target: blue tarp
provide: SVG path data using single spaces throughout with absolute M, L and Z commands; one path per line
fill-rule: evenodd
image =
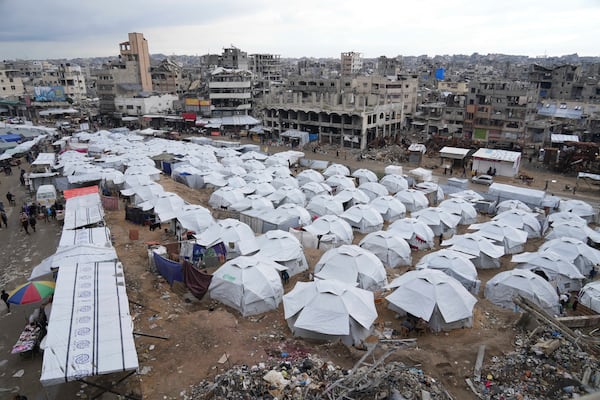
M 154 253 L 154 261 L 157 269 L 160 274 L 172 285 L 174 281 L 178 281 L 183 282 L 183 269 L 181 264 L 164 258 L 158 254 Z
M 438 68 L 437 70 L 436 68 L 435 77 L 438 81 L 439 80 L 443 81 L 445 77 L 445 69 L 443 68 Z
M 22 140 L 22 136 L 18 134 L 8 133 L 9 134 L 0 135 L 0 140 L 6 142 L 17 142 L 21 140 Z

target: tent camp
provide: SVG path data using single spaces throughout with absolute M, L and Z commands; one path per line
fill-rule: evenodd
M 450 198 L 439 203 L 439 207 L 446 210 L 453 214 L 460 216 L 459 224 L 472 224 L 476 222 L 477 218 L 477 211 L 471 202 L 466 200 L 462 198 Z
M 358 287 L 367 290 L 374 291 L 382 289 L 387 283 L 386 272 L 382 262 L 371 252 L 355 245 L 343 245 L 339 247 L 331 249 L 324 253 L 314 268 L 314 274 L 316 278 L 328 280 L 332 279 L 352 284 L 358 284 Z
M 390 194 L 394 194 L 403 190 L 408 189 L 408 182 L 403 176 L 395 174 L 390 174 L 383 176 L 379 183 L 386 187 Z
M 411 248 L 405 240 L 401 238 L 392 231 L 385 231 L 382 230 L 370 233 L 363 238 L 359 243 L 360 247 L 369 251 L 375 255 L 383 264 L 387 268 L 394 268 L 400 266 L 408 266 L 412 264 Z
M 118 259 L 115 249 L 112 247 L 103 247 L 91 245 L 74 245 L 66 247 L 60 248 L 52 255 L 45 259 L 33 269 L 28 280 L 35 280 L 50 274 L 57 269 L 64 268 L 75 267 L 78 263 L 109 261 Z
M 561 256 L 561 258 L 574 264 L 575 264 L 581 273 L 586 276 L 590 275 L 590 271 L 596 266 L 600 266 L 600 251 L 589 246 L 581 240 L 569 237 L 562 237 L 550 240 L 541 245 L 538 251 L 540 252 L 551 251 Z
M 548 281 L 562 293 L 567 292 L 577 291 L 582 288 L 585 277 L 573 263 L 564 259 L 558 254 L 552 251 L 539 252 L 517 254 L 512 257 L 511 262 L 519 264 L 514 268 L 529 270 L 541 276 Z
M 498 245 L 494 245 L 492 241 L 476 233 L 470 233 L 472 234 L 456 235 L 449 239 L 442 242 L 443 246 L 451 245 L 450 249 L 458 251 L 468 255 L 475 266 L 482 269 L 497 268 L 501 267 L 499 258 L 504 254 L 504 248 Z
M 310 282 L 298 282 L 293 289 L 283 297 L 284 316 L 293 335 L 306 338 L 327 341 L 335 341 L 340 340 L 347 345 L 358 345 L 371 334 L 372 325 L 377 317 L 373 293 L 336 280 L 317 280 Z
M 234 188 L 226 186 L 216 190 L 212 193 L 210 197 L 208 202 L 210 206 L 216 209 L 227 209 L 231 206 L 239 203 L 244 200 L 244 194 L 241 190 Z
M 193 205 L 185 205 L 177 215 L 176 219 L 175 230 L 176 235 L 181 238 L 184 232 L 191 232 L 197 235 L 203 232 L 211 226 L 216 224 L 216 220 L 212 216 L 209 210 L 201 206 Z
M 278 177 L 274 177 L 273 181 L 271 183 L 272 186 L 277 189 L 284 187 L 289 187 L 298 188 L 300 187 L 298 182 L 295 177 L 289 176 L 276 176 Z
M 586 284 L 580 291 L 578 297 L 579 303 L 597 313 L 600 313 L 600 281 L 593 281 Z
M 345 244 L 351 244 L 353 239 L 352 227 L 343 219 L 334 215 L 325 215 L 318 218 L 311 224 L 303 228 L 305 230 L 318 238 L 320 243 L 325 244 L 332 247 L 336 247 Z
M 425 208 L 429 206 L 429 202 L 427 198 L 423 192 L 413 189 L 408 189 L 397 192 L 394 197 L 402 202 L 406 206 L 407 211 L 411 212 L 418 211 Z
M 495 244 L 503 246 L 505 254 L 514 254 L 522 252 L 527 241 L 527 233 L 524 231 L 513 227 L 500 220 L 498 221 L 490 221 L 483 223 L 470 225 L 468 229 L 473 230 L 477 230 L 478 234 L 493 241 Z
M 186 203 L 181 197 L 174 193 L 170 192 L 164 192 L 147 202 L 141 203 L 139 206 L 144 210 L 148 210 L 153 208 L 155 214 L 158 218 L 159 221 L 164 222 L 176 218 L 177 214 L 179 213 Z
M 325 182 L 328 186 L 332 188 L 333 193 L 336 193 L 346 188 L 350 189 L 356 187 L 355 183 L 353 179 L 346 176 L 340 175 L 332 175 L 325 180 Z
M 266 258 L 257 256 L 240 256 L 225 263 L 214 272 L 209 288 L 210 297 L 240 312 L 244 317 L 263 313 L 277 308 L 282 300 L 283 288 L 279 271 L 286 268 Z
M 550 283 L 540 276 L 528 270 L 516 269 L 500 272 L 487 282 L 484 291 L 485 298 L 497 305 L 505 308 L 517 310 L 517 306 L 513 303 L 513 297 L 519 295 L 532 301 L 552 315 L 557 315 L 559 312 L 559 299 L 556 290 Z
M 444 249 L 424 255 L 415 266 L 416 270 L 423 269 L 437 269 L 456 279 L 472 294 L 477 295 L 479 291 L 481 282 L 478 278 L 476 267 L 470 260 L 468 255 L 449 249 Z
M 555 223 L 558 224 L 565 222 L 573 222 L 577 223 L 581 225 L 587 225 L 587 221 L 572 212 L 560 211 L 561 212 L 551 213 L 547 218 L 548 224 L 551 225 Z
M 313 197 L 308 203 L 306 207 L 307 211 L 313 216 L 334 215 L 341 215 L 344 211 L 343 204 L 340 202 L 333 196 L 326 194 L 318 194 Z
M 406 208 L 402 202 L 392 196 L 388 195 L 386 196 L 379 197 L 373 200 L 369 204 L 379 212 L 383 216 L 384 221 L 391 222 L 406 217 Z
M 310 224 L 312 222 L 312 218 L 310 214 L 307 209 L 299 205 L 291 203 L 286 203 L 281 205 L 276 209 L 276 213 L 291 215 L 298 218 L 299 224 L 295 226 L 297 226 Z
M 390 308 L 401 315 L 409 313 L 428 322 L 430 329 L 436 332 L 468 327 L 472 327 L 473 317 L 473 309 L 478 299 L 468 292 L 460 282 L 441 271 L 433 269 L 423 269 L 407 272 L 394 280 L 387 286 L 395 291 L 386 297 Z
M 394 221 L 387 229 L 397 234 L 407 242 L 413 250 L 418 250 L 430 248 L 433 248 L 434 244 L 434 233 L 428 225 L 413 218 L 405 218 Z
M 280 230 L 270 230 L 256 239 L 260 249 L 256 255 L 272 260 L 286 267 L 290 277 L 295 275 L 308 269 L 308 264 L 301 244 L 291 233 Z
M 384 221 L 382 217 L 375 208 L 367 204 L 359 204 L 351 207 L 340 215 L 340 217 L 347 221 L 352 227 L 361 233 L 368 233 L 377 231 L 382 229 Z
M 347 209 L 358 204 L 369 204 L 370 200 L 369 196 L 363 191 L 357 188 L 345 188 L 341 190 L 338 190 L 336 195 L 334 196 L 335 200 L 343 204 L 344 209 Z
M 436 237 L 442 235 L 445 237 L 454 235 L 456 227 L 460 221 L 461 217 L 446 210 L 446 209 L 438 207 L 429 207 L 424 209 L 417 211 L 411 213 L 411 216 L 417 220 L 426 224 L 430 227 Z
M 568 221 L 566 222 L 554 222 L 545 237 L 548 240 L 556 239 L 564 237 L 570 237 L 588 243 L 588 241 L 593 243 L 600 244 L 600 232 L 592 229 L 588 226 L 575 221 Z
M 526 204 L 523 201 L 515 199 L 510 199 L 499 202 L 496 207 L 496 213 L 499 214 L 506 211 L 513 209 L 518 209 L 527 212 L 532 212 L 532 209 Z
M 231 205 L 229 208 L 236 211 L 242 211 L 252 209 L 256 210 L 260 209 L 265 210 L 273 210 L 274 207 L 272 202 L 266 198 L 259 195 L 252 194 L 247 196 L 239 202 Z
M 283 204 L 291 203 L 292 204 L 296 204 L 303 207 L 306 202 L 306 197 L 302 191 L 298 188 L 291 186 L 282 186 L 274 192 L 266 197 L 277 207 Z

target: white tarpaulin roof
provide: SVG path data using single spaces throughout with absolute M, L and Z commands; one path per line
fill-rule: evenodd
M 389 193 L 394 194 L 400 191 L 408 189 L 408 182 L 403 176 L 395 174 L 388 174 L 381 178 L 380 183 L 388 189 Z
M 362 340 L 369 336 L 373 323 L 377 317 L 373 293 L 336 280 L 318 280 L 310 282 L 298 282 L 293 289 L 283 297 L 284 315 L 290 328 L 295 336 L 329 340 L 341 339 L 344 344 L 358 344 Z
M 276 309 L 282 300 L 283 288 L 279 272 L 287 268 L 267 258 L 259 256 L 240 256 L 225 263 L 215 271 L 209 287 L 210 297 L 223 303 L 237 310 L 244 316 L 254 315 Z
M 524 245 L 527 241 L 528 236 L 526 232 L 520 229 L 518 229 L 500 220 L 501 221 L 490 221 L 483 223 L 470 225 L 468 229 L 472 230 L 476 230 L 479 235 L 494 241 L 500 243 L 504 246 L 505 253 L 510 254 L 517 252 L 522 251 Z
M 343 213 L 344 209 L 343 204 L 334 197 L 328 194 L 317 194 L 311 198 L 306 207 L 307 210 L 313 215 L 319 216 L 328 215 L 339 215 Z
M 595 265 L 600 265 L 600 251 L 589 246 L 581 240 L 569 237 L 561 237 L 556 239 L 550 240 L 541 245 L 538 251 L 542 252 L 549 251 L 559 254 L 562 258 L 575 264 L 579 269 L 582 274 L 587 276 Z
M 98 223 L 103 221 L 104 214 L 104 210 L 101 203 L 100 197 L 98 193 L 90 194 L 71 198 L 66 200 L 64 224 L 63 229 L 74 229 Z
M 381 289 L 387 284 L 386 271 L 381 261 L 371 252 L 355 245 L 342 245 L 342 246 L 328 250 L 315 265 L 314 272 L 316 278 L 329 280 L 332 279 L 355 285 L 356 283 L 360 288 L 373 291 Z
M 397 289 L 386 298 L 390 304 L 390 308 L 404 311 L 428 321 L 431 328 L 437 331 L 443 329 L 443 325 L 463 320 L 472 321 L 473 308 L 477 300 L 460 282 L 441 271 L 432 269 L 423 269 L 408 272 L 393 280 L 387 287 Z M 437 321 L 434 313 L 437 309 L 443 320 Z
M 498 214 L 491 219 L 495 221 L 501 221 L 518 229 L 524 230 L 528 234 L 528 238 L 535 238 L 541 236 L 541 225 L 534 213 L 530 213 L 517 209 L 511 209 Z
M 330 177 L 334 175 L 350 176 L 350 172 L 349 168 L 341 164 L 334 163 L 327 167 L 323 173 L 324 177 Z
M 555 222 L 553 223 L 549 233 L 547 233 L 546 238 L 548 240 L 564 237 L 571 237 L 586 242 L 590 240 L 595 243 L 600 243 L 600 232 L 592 229 L 588 226 L 575 221 L 568 221 L 559 223 Z
M 368 182 L 363 183 L 357 188 L 364 192 L 368 196 L 370 201 L 374 200 L 375 198 L 389 195 L 389 192 L 387 188 L 381 184 L 377 182 L 368 181 Z
M 554 282 L 558 289 L 562 292 L 580 290 L 582 286 L 582 282 L 585 278 L 576 266 L 571 262 L 562 258 L 562 256 L 551 251 L 543 251 L 545 252 L 524 253 L 512 256 L 511 262 L 519 263 L 515 268 L 529 270 L 535 272 L 543 272 L 550 281 Z
M 352 243 L 353 238 L 353 234 L 351 226 L 346 221 L 339 217 L 334 215 L 324 215 L 317 219 L 310 225 L 303 228 L 307 231 L 316 236 L 325 235 L 334 235 L 337 239 L 337 241 L 347 244 Z
M 84 378 L 88 376 L 102 375 L 116 372 L 136 370 L 138 366 L 137 353 L 133 336 L 133 324 L 130 314 L 122 263 L 115 261 L 95 263 L 82 263 L 62 270 L 58 276 L 49 321 L 40 380 L 44 386 L 48 386 Z
M 413 189 L 408 189 L 397 192 L 394 197 L 402 202 L 406 206 L 407 211 L 412 212 L 420 210 L 428 207 L 429 203 L 428 199 L 423 192 Z
M 411 265 L 412 261 L 411 250 L 407 242 L 392 231 L 385 231 L 382 230 L 370 233 L 363 238 L 359 243 L 360 247 L 371 252 L 382 262 L 385 267 L 394 268 L 403 265 Z
M 357 204 L 359 205 L 352 206 L 339 216 L 344 219 L 354 228 L 363 233 L 373 232 L 382 229 L 384 221 L 380 213 L 373 207 L 367 204 Z
M 448 245 L 452 245 L 451 249 L 473 256 L 477 257 L 482 253 L 483 253 L 493 259 L 497 259 L 504 255 L 504 248 L 493 244 L 490 240 L 476 233 L 470 233 L 472 234 L 456 235 L 449 239 L 443 241 L 442 245 L 446 246 Z
M 594 217 L 597 213 L 592 206 L 588 203 L 581 200 L 573 199 L 560 201 L 559 208 L 560 211 L 570 212 L 575 214 L 585 219 L 589 222 L 592 222 Z
M 317 183 L 324 182 L 325 179 L 321 173 L 313 169 L 306 169 L 299 173 L 295 178 L 299 181 L 298 182 L 301 187 L 310 182 L 314 182 Z
M 260 249 L 258 254 L 274 261 L 288 261 L 304 257 L 303 248 L 298 239 L 288 232 L 280 230 L 271 230 L 256 238 Z
M 468 201 L 463 198 L 458 197 L 456 198 L 450 198 L 441 202 L 438 207 L 448 211 L 453 214 L 460 216 L 459 224 L 471 224 L 476 222 L 477 218 L 477 211 L 471 202 Z
M 378 211 L 382 216 L 385 221 L 392 222 L 400 218 L 404 218 L 406 214 L 406 208 L 402 202 L 392 196 L 388 195 L 379 197 L 371 201 L 370 205 Z
M 238 252 L 242 255 L 250 254 L 259 250 L 254 233 L 250 227 L 246 224 L 234 219 L 228 218 L 223 220 L 218 220 L 216 224 L 212 225 L 200 234 L 196 236 L 198 244 L 206 247 L 210 247 L 218 243 L 223 242 L 227 248 L 227 252 Z
M 104 247 L 111 247 L 112 243 L 110 230 L 106 227 L 96 227 L 94 228 L 84 228 L 73 230 L 63 230 L 61 236 L 58 248 L 76 245 L 92 245 Z
M 456 279 L 463 284 L 468 291 L 474 294 L 478 293 L 480 285 L 475 265 L 471 262 L 468 255 L 449 249 L 443 249 L 424 255 L 415 266 L 417 270 L 426 268 L 439 270 Z
M 104 247 L 89 245 L 74 245 L 67 247 L 59 248 L 56 253 L 46 258 L 37 266 L 33 270 L 28 280 L 34 280 L 51 273 L 54 268 L 70 267 L 79 263 L 105 261 L 114 260 L 118 259 L 115 249 L 112 247 Z
M 578 297 L 579 303 L 591 309 L 597 313 L 600 313 L 600 281 L 594 281 L 585 285 L 581 290 Z
M 405 218 L 394 221 L 387 229 L 394 232 L 404 239 L 413 247 L 419 248 L 419 249 L 427 247 L 429 248 L 433 247 L 434 233 L 428 225 L 413 218 Z
M 552 315 L 559 313 L 559 300 L 558 295 L 555 289 L 550 283 L 540 276 L 528 270 L 513 269 L 501 272 L 488 281 L 485 287 L 484 294 L 485 298 L 495 304 L 508 309 L 514 309 L 513 296 L 520 295 L 534 302 Z

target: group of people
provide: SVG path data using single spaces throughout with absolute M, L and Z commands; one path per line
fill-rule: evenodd
M 22 231 L 23 229 L 28 236 L 30 227 L 36 233 L 36 228 L 38 216 L 42 217 L 47 223 L 50 218 L 56 219 L 56 209 L 53 205 L 49 210 L 46 206 L 41 206 L 34 202 L 28 205 L 23 205 L 19 218 L 21 225 Z
M 496 171 L 497 172 L 495 167 L 493 168 L 490 166 L 487 171 L 487 175 L 494 176 L 496 175 Z

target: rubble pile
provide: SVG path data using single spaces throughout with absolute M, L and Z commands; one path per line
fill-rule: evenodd
M 502 357 L 492 357 L 489 364 L 483 366 L 481 379 L 473 387 L 483 399 L 571 399 L 600 389 L 600 363 L 596 357 L 580 349 L 576 345 L 562 337 L 560 333 L 547 329 L 533 335 L 522 334 L 516 335 L 515 350 Z
M 189 399 L 314 399 L 333 399 L 350 398 L 358 400 L 367 399 L 451 399 L 443 386 L 417 368 L 409 367 L 399 362 L 365 364 L 351 370 L 344 370 L 330 362 L 326 362 L 309 354 L 305 357 L 295 359 L 289 357 L 279 360 L 273 358 L 269 362 L 251 366 L 235 366 L 216 376 L 213 381 L 206 380 L 193 387 Z

